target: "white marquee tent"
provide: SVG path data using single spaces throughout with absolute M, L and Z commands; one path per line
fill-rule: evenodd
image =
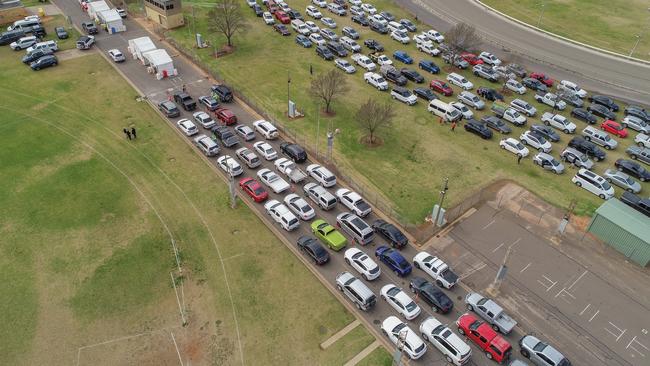
M 158 49 L 146 52 L 142 56 L 148 61 L 149 65 L 148 71 L 155 74 L 157 79 L 161 79 L 166 77 L 173 76 L 177 75 L 177 71 L 174 67 L 172 59 L 164 49 Z
M 105 1 L 101 0 L 99 1 L 95 1 L 87 4 L 87 9 L 88 15 L 92 18 L 97 18 L 97 14 L 102 11 L 110 10 L 109 6 Z
M 129 46 L 128 47 L 129 52 L 132 54 L 133 59 L 139 59 L 145 66 L 149 63 L 143 56 L 144 53 L 157 49 L 157 48 L 153 42 L 149 37 L 138 37 L 140 38 L 130 39 L 128 42 Z
M 110 9 L 97 13 L 98 18 L 100 22 L 105 25 L 107 31 L 111 34 L 118 32 L 126 31 L 126 28 L 119 13 L 114 9 Z

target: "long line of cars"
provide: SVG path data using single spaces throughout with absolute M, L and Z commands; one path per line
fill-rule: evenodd
M 650 172 L 636 161 L 617 159 L 615 166 L 616 174 L 603 177 L 592 171 L 595 166 L 591 160 L 603 161 L 607 153 L 599 147 L 609 150 L 616 149 L 618 144 L 613 137 L 626 138 L 631 130 L 636 130 L 635 144 L 625 151 L 631 159 L 650 165 L 650 113 L 640 106 L 630 105 L 624 109 L 624 119 L 620 122 L 615 121 L 619 107 L 610 96 L 591 95 L 570 80 L 555 81 L 543 73 L 528 72 L 518 64 L 506 64 L 493 54 L 485 51 L 475 54 L 467 51 L 455 56 L 447 52 L 444 35 L 433 29 L 418 34 L 416 26 L 408 19 L 396 20 L 392 14 L 379 11 L 370 4 L 355 0 L 349 1 L 339 0 L 329 3 L 322 0 L 312 0 L 304 13 L 315 20 L 305 21 L 302 15 L 283 1 L 263 0 L 269 11 L 260 13 L 266 23 L 273 26 L 284 35 L 291 35 L 290 27 L 297 33 L 296 43 L 303 47 L 315 47 L 315 52 L 325 60 L 333 60 L 336 67 L 349 74 L 354 74 L 357 66 L 364 69 L 363 80 L 380 91 L 390 90 L 391 97 L 410 106 L 416 105 L 419 99 L 426 101 L 428 111 L 440 119 L 449 122 L 464 120 L 463 129 L 486 139 L 491 139 L 494 131 L 504 135 L 513 131 L 506 121 L 520 128 L 538 115 L 537 108 L 521 98 L 516 98 L 505 104 L 504 90 L 520 95 L 533 91 L 535 100 L 548 111 L 541 114 L 541 123 L 534 123 L 516 139 L 512 137 L 502 139 L 498 144 L 505 150 L 525 159 L 530 153 L 531 148 L 539 151 L 531 160 L 543 169 L 559 174 L 565 171 L 563 162 L 580 168 L 572 179 L 575 184 L 604 199 L 614 197 L 613 184 L 636 195 L 641 187 L 633 178 L 643 181 L 650 180 Z M 372 52 L 363 55 L 359 32 L 351 26 L 342 26 L 340 37 L 335 31 L 338 27 L 336 19 L 324 15 L 325 11 L 343 18 L 349 13 L 353 22 L 381 34 L 390 34 L 390 38 L 402 44 L 415 43 L 417 50 L 429 56 L 441 56 L 444 62 L 453 64 L 459 69 L 469 69 L 476 76 L 501 85 L 500 90 L 488 87 L 475 88 L 474 84 L 457 72 L 450 72 L 444 80 L 432 79 L 427 88 L 416 84 L 425 84 L 425 79 L 420 72 L 407 66 L 416 63 L 406 50 L 398 50 L 393 53 L 393 59 L 381 53 L 385 48 L 374 38 L 365 39 L 362 44 Z M 561 139 L 556 130 L 568 135 L 577 134 L 577 124 L 561 114 L 570 105 L 574 107 L 570 112 L 571 118 L 585 122 L 587 126 L 580 130 L 580 136 L 573 137 L 559 155 L 559 160 L 550 154 L 554 143 Z M 442 71 L 432 60 L 422 59 L 417 64 L 421 72 L 435 75 Z M 493 115 L 474 119 L 474 112 L 484 110 L 490 101 Z M 450 84 L 461 89 L 456 101 L 448 102 L 441 100 L 443 96 L 450 97 L 455 93 Z M 405 87 L 412 80 L 417 86 L 412 91 Z M 261 8 L 255 1 L 249 0 L 249 6 Z M 396 67 L 397 62 L 403 63 L 405 67 Z M 351 61 L 344 59 L 351 54 Z M 319 28 L 315 21 L 322 22 Z M 391 89 L 389 82 L 396 84 Z

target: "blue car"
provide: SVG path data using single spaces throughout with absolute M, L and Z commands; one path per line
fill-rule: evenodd
M 395 51 L 393 55 L 395 59 L 402 62 L 406 64 L 411 64 L 413 63 L 413 59 L 404 51 Z
M 375 255 L 378 259 L 389 267 L 399 276 L 404 277 L 411 273 L 412 269 L 411 265 L 396 249 L 385 246 L 381 246 L 376 249 Z
M 312 46 L 312 42 L 305 36 L 301 34 L 297 35 L 295 40 L 297 44 L 298 44 L 304 47 L 304 48 L 308 48 Z
M 421 70 L 427 71 L 433 74 L 437 74 L 440 72 L 440 68 L 432 61 L 425 60 L 421 60 L 418 65 Z

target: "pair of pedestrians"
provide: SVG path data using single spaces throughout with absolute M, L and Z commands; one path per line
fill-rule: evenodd
M 131 130 L 124 128 L 123 131 L 126 136 L 128 140 L 137 139 L 137 132 L 135 128 L 131 128 Z

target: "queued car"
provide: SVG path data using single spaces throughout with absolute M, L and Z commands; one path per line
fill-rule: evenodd
M 386 301 L 389 305 L 407 320 L 413 320 L 421 313 L 421 309 L 415 301 L 405 292 L 400 288 L 393 284 L 387 284 L 380 289 L 380 297 Z
M 246 147 L 242 147 L 236 150 L 235 155 L 239 160 L 246 164 L 249 168 L 253 169 L 261 165 L 262 162 L 259 158 L 253 151 Z
M 345 251 L 344 255 L 344 259 L 346 263 L 354 268 L 358 272 L 362 275 L 362 277 L 368 281 L 372 281 L 380 276 L 381 272 L 380 268 L 376 262 L 369 257 L 366 253 L 359 249 L 355 248 L 350 248 Z
M 274 172 L 269 169 L 263 168 L 265 169 L 261 169 L 256 173 L 261 182 L 268 186 L 275 193 L 280 193 L 290 189 L 290 185 L 287 182 Z
M 328 262 L 330 257 L 327 251 L 318 241 L 318 240 L 310 236 L 305 235 L 300 237 L 297 241 L 298 248 L 310 258 L 315 262 L 313 263 L 320 265 L 324 264 Z
M 410 290 L 417 295 L 418 299 L 422 299 L 431 306 L 433 312 L 439 312 L 443 314 L 449 313 L 453 307 L 453 301 L 441 290 L 422 277 L 413 277 L 410 282 L 409 285 Z
M 180 116 L 180 111 L 176 105 L 176 104 L 171 101 L 167 100 L 163 100 L 165 101 L 161 101 L 158 105 L 158 109 L 167 117 L 172 118 Z
M 287 231 L 292 231 L 296 229 L 300 226 L 300 222 L 286 206 L 280 202 L 276 200 L 271 200 L 264 204 L 264 208 L 271 217 Z
M 328 247 L 333 250 L 338 251 L 346 247 L 347 243 L 347 239 L 338 231 L 331 225 L 325 221 L 321 219 L 316 219 L 311 225 L 311 231 L 322 243 Z
M 403 342 L 403 350 L 410 359 L 419 359 L 424 355 L 427 349 L 426 345 L 418 335 L 405 323 L 395 316 L 390 316 L 382 322 L 381 329 L 383 333 L 387 336 L 392 343 L 396 345 Z M 404 337 L 402 342 L 402 337 Z
M 262 156 L 267 160 L 269 161 L 274 160 L 277 158 L 277 153 L 273 147 L 268 143 L 264 141 L 258 141 L 253 144 L 253 148 Z
M 244 140 L 245 141 L 250 141 L 255 139 L 255 133 L 253 129 L 248 126 L 244 125 L 236 125 L 234 129 L 237 134 L 241 136 Z
M 219 104 L 216 99 L 210 96 L 200 96 L 198 99 L 199 103 L 203 105 L 207 110 L 212 111 L 216 110 L 219 106 Z
M 178 129 L 179 128 L 187 137 L 192 136 L 198 133 L 198 129 L 194 123 L 193 123 L 188 119 L 182 119 L 177 122 Z
M 240 143 L 239 138 L 235 135 L 233 131 L 227 127 L 222 125 L 217 125 L 211 129 L 212 133 L 220 140 L 225 147 L 231 148 Z
M 374 221 L 372 225 L 373 230 L 387 240 L 391 247 L 396 248 L 402 248 L 408 244 L 408 239 L 396 226 L 381 219 L 377 219 L 379 220 Z
M 460 317 L 456 322 L 460 335 L 468 338 L 480 348 L 485 353 L 487 358 L 495 361 L 501 363 L 509 359 L 512 352 L 512 346 L 505 339 L 492 329 L 489 325 L 482 321 L 472 314 L 466 313 Z
M 360 217 L 364 217 L 368 215 L 372 210 L 371 206 L 357 193 L 346 188 L 342 188 L 336 191 L 336 196 L 340 202 L 344 204 L 350 210 Z
M 243 191 L 247 194 L 256 202 L 261 202 L 265 201 L 268 197 L 268 193 L 264 187 L 257 181 L 252 178 L 248 177 L 240 180 L 239 185 Z
M 620 124 L 614 121 L 610 120 L 606 120 L 600 126 L 602 130 L 622 138 L 626 138 L 628 136 L 628 132 L 626 128 Z
M 234 177 L 241 175 L 243 172 L 241 165 L 233 158 L 229 155 L 221 155 L 217 160 L 217 165 L 226 173 Z
M 315 217 L 315 210 L 308 204 L 306 200 L 296 194 L 293 193 L 288 195 L 284 198 L 284 202 L 291 211 L 304 221 L 308 221 Z
M 82 22 L 82 28 L 87 34 L 92 35 L 96 34 L 98 33 L 98 29 L 95 23 L 88 21 L 84 22 Z
M 205 112 L 201 111 L 197 112 L 196 112 L 192 115 L 194 120 L 203 127 L 207 129 L 209 129 L 216 125 L 216 123 L 212 118 L 210 115 Z
M 396 249 L 385 246 L 380 246 L 375 250 L 375 255 L 378 259 L 389 267 L 395 274 L 399 276 L 404 277 L 411 273 L 412 269 L 411 265 Z
M 227 125 L 232 125 L 236 124 L 238 120 L 236 115 L 229 109 L 224 107 L 219 107 L 213 112 L 215 113 L 215 117 L 223 124 L 229 126 Z
M 524 335 L 519 341 L 520 351 L 523 356 L 531 361 L 536 365 L 543 366 L 572 366 L 571 362 L 556 349 L 547 343 L 543 342 L 533 335 Z
M 533 163 L 541 167 L 542 169 L 551 171 L 557 174 L 562 174 L 565 169 L 564 165 L 557 160 L 551 155 L 543 152 L 540 152 L 533 157 Z
M 426 341 L 428 341 L 443 354 L 448 364 L 456 366 L 461 366 L 467 364 L 472 354 L 470 346 L 466 343 L 447 326 L 434 317 L 430 316 L 422 322 L 419 328 L 422 338 Z
M 625 159 L 617 159 L 615 163 L 615 167 L 619 170 L 639 179 L 642 182 L 650 181 L 650 171 L 647 170 L 638 163 L 637 162 Z

